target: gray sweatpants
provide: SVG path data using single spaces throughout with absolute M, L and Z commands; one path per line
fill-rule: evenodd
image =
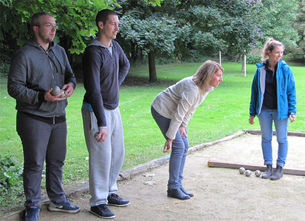
M 118 191 L 117 182 L 118 177 L 123 164 L 125 151 L 124 144 L 124 135 L 121 117 L 119 108 L 112 110 L 105 109 L 105 113 L 107 121 L 107 129 L 108 135 L 105 141 L 101 143 L 97 142 L 94 138 L 94 134 L 99 131 L 96 118 L 94 112 L 82 107 L 82 112 L 84 131 L 87 147 L 89 154 L 89 188 L 91 196 L 90 202 L 90 206 L 95 206 L 108 203 L 107 198 L 109 194 L 115 193 Z

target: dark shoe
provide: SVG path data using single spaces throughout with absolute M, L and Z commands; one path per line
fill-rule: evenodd
M 182 187 L 179 189 L 185 194 L 191 197 L 195 196 L 194 195 L 194 194 L 187 191 Z
M 282 167 L 277 165 L 277 166 L 273 174 L 271 175 L 270 180 L 279 180 L 281 177 L 282 179 L 283 173 Z
M 268 164 L 265 172 L 262 176 L 263 179 L 269 179 L 272 174 L 272 165 Z
M 115 217 L 115 214 L 111 212 L 108 208 L 106 204 L 101 204 L 97 206 L 92 206 L 90 210 L 91 213 L 101 218 L 106 218 L 110 219 Z
M 40 207 L 35 207 L 37 208 L 29 208 L 25 210 L 25 221 L 38 221 L 39 219 L 39 213 Z
M 184 200 L 190 199 L 190 197 L 191 196 L 187 195 L 180 190 L 182 189 L 173 189 L 169 188 L 167 191 L 167 196 L 170 197 L 179 199 Z
M 78 206 L 72 205 L 70 203 L 67 199 L 66 202 L 63 204 L 65 205 L 59 206 L 56 205 L 50 201 L 48 208 L 49 211 L 56 212 L 60 212 L 73 213 L 77 213 L 81 210 L 80 209 Z
M 127 206 L 130 202 L 127 200 L 123 199 L 116 194 L 112 194 L 110 195 L 109 195 L 107 199 L 108 201 L 108 205 L 117 206 L 124 207 L 122 206 Z

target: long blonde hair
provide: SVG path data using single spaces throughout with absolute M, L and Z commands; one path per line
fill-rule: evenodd
M 283 47 L 283 51 L 285 48 L 282 42 L 279 41 L 272 38 L 269 38 L 266 42 L 263 49 L 262 56 L 261 60 L 264 61 L 269 58 L 268 51 L 271 51 L 272 52 L 275 47 L 279 46 Z
M 206 91 L 209 89 L 209 81 L 213 75 L 214 74 L 219 70 L 224 71 L 223 67 L 221 67 L 221 65 L 216 62 L 211 60 L 208 60 L 202 64 L 197 71 L 193 76 L 193 78 L 192 78 L 195 83 L 201 90 Z

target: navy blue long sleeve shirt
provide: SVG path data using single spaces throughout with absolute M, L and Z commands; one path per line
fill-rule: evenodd
M 270 109 L 277 109 L 277 89 L 276 80 L 276 76 L 277 64 L 275 67 L 274 73 L 268 66 L 268 60 L 265 65 L 266 72 L 265 89 L 263 105 L 263 108 Z
M 119 87 L 124 80 L 129 71 L 130 64 L 127 58 L 119 44 L 116 41 L 112 40 L 111 46 L 112 52 L 95 39 L 93 42 L 89 44 L 84 53 L 82 62 L 83 66 L 83 75 L 84 85 L 86 92 L 84 96 L 84 102 L 91 105 L 98 122 L 98 126 L 101 127 L 107 126 L 105 115 L 104 108 L 112 110 L 118 107 L 119 103 Z

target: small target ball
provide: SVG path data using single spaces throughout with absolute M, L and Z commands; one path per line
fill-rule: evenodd
M 255 176 L 258 177 L 260 177 L 261 173 L 261 171 L 260 170 L 256 170 L 255 172 Z
M 246 170 L 245 173 L 245 174 L 248 178 L 249 176 L 250 178 L 251 172 L 250 170 Z
M 239 169 L 239 173 L 242 174 L 247 170 L 243 167 L 240 167 Z

